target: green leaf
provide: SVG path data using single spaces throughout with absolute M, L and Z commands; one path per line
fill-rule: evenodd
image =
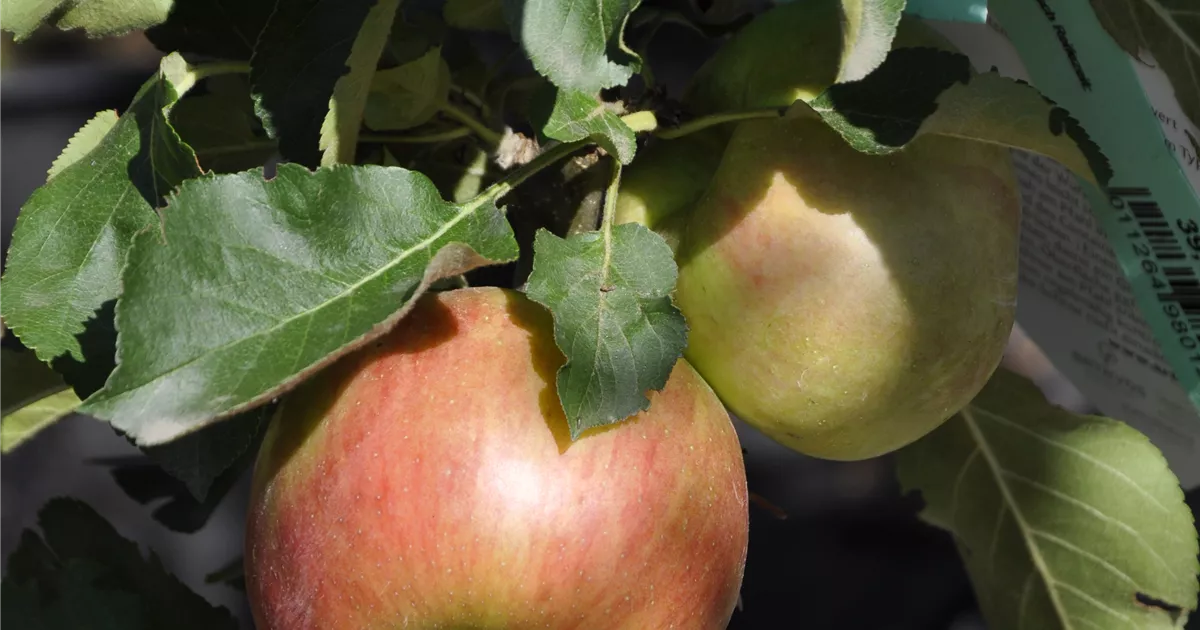
M 137 29 L 150 27 L 165 20 L 172 5 L 172 0 L 141 0 L 134 2 L 127 0 L 5 0 L 0 6 L 0 22 L 4 29 L 12 33 L 17 41 L 24 39 L 50 18 L 57 17 L 55 24 L 61 30 L 83 28 L 90 37 L 118 35 Z
M 368 128 L 376 130 L 404 130 L 414 128 L 430 121 L 447 101 L 450 83 L 450 71 L 441 54 L 441 46 L 435 46 L 416 59 L 402 65 L 377 72 L 374 76 L 366 103 L 364 120 Z
M 136 544 L 120 536 L 112 525 L 87 505 L 77 500 L 59 498 L 49 502 L 39 512 L 40 537 L 32 531 L 25 531 L 18 546 L 10 556 L 2 588 L 4 620 L 9 627 L 50 629 L 107 628 L 126 630 L 151 630 L 159 628 L 182 630 L 237 630 L 237 622 L 227 609 L 213 606 L 165 570 L 155 554 L 144 559 Z
M 399 0 L 377 0 L 362 26 L 352 48 L 348 63 L 350 72 L 337 80 L 321 132 L 322 165 L 355 162 L 359 132 L 363 122 L 364 111 L 380 57 L 389 39 L 390 30 L 399 6 Z
M 160 230 L 147 230 L 136 239 L 123 279 L 125 291 L 116 312 L 120 334 L 118 365 L 103 390 L 87 400 L 81 411 L 108 420 L 143 446 L 159 444 L 270 400 L 299 380 L 390 329 L 431 282 L 483 265 L 515 259 L 518 248 L 507 222 L 488 196 L 458 206 L 444 201 L 426 176 L 399 168 L 335 166 L 312 172 L 298 165 L 283 164 L 269 182 L 257 171 L 189 181 L 172 197 Z
M 841 0 L 843 17 L 842 24 L 843 46 L 842 57 L 837 78 L 838 82 L 856 81 L 865 77 L 883 62 L 891 48 L 907 0 Z
M 104 302 L 117 297 L 121 290 L 119 276 L 133 235 L 155 222 L 155 209 L 163 195 L 186 179 L 200 175 L 193 151 L 181 142 L 167 121 L 167 112 L 195 78 L 179 55 L 165 57 L 159 72 L 141 88 L 130 107 L 85 156 L 70 145 L 60 163 L 65 166 L 31 195 L 17 218 L 0 297 L 0 311 L 10 329 L 45 362 L 67 353 L 82 361 L 83 355 L 76 335 L 84 330 L 84 324 Z
M 115 311 L 116 299 L 104 303 L 91 319 L 84 323 L 84 330 L 76 338 L 82 351 L 83 359 L 78 360 L 68 353 L 55 358 L 51 365 L 82 400 L 100 390 L 116 366 L 116 354 L 117 334 L 115 326 Z
M 170 120 L 177 133 L 195 152 L 202 167 L 209 172 L 228 173 L 251 169 L 264 165 L 276 149 L 275 143 L 267 138 L 259 126 L 254 112 L 247 77 L 233 74 L 207 78 L 208 93 L 184 98 L 171 110 Z
M 347 63 L 355 41 L 371 9 L 378 0 L 290 0 L 279 4 L 256 43 L 250 74 L 257 112 L 269 136 L 279 140 L 279 150 L 285 159 L 312 167 L 317 166 L 321 158 L 319 144 L 322 128 L 336 84 L 347 71 Z
M 616 157 L 623 165 L 632 162 L 636 148 L 636 138 L 634 133 L 619 117 L 596 98 L 585 93 L 571 90 L 558 89 L 553 91 L 551 110 L 542 128 L 547 137 L 565 142 L 570 142 L 590 138 Z
M 118 122 L 119 116 L 115 110 L 106 110 L 98 113 L 91 119 L 68 141 L 68 145 L 54 161 L 47 173 L 47 180 L 51 179 L 57 174 L 93 151 L 107 135 Z
M 1001 369 L 970 405 L 936 431 L 900 452 L 898 466 L 903 487 L 921 492 L 926 505 L 923 518 L 953 533 L 990 628 L 1178 628 L 1197 602 L 1197 533 L 1183 494 L 1165 460 L 1144 435 L 1119 422 L 1101 417 L 1076 415 L 1048 403 L 1035 386 L 1018 376 Z
M 671 370 L 686 345 L 686 326 L 683 316 L 670 299 L 678 274 L 671 250 L 660 236 L 640 225 L 631 223 L 611 227 L 605 231 L 580 233 L 564 240 L 543 229 L 537 232 L 534 245 L 535 257 L 527 288 L 527 296 L 552 311 L 556 343 L 568 359 L 557 375 L 557 390 L 574 440 L 590 428 L 616 423 L 649 407 L 648 391 L 664 388 Z
M 439 15 L 426 11 L 415 11 L 409 6 L 409 11 L 399 10 L 393 23 L 385 55 L 380 62 L 386 67 L 393 67 L 405 65 L 423 56 L 432 48 L 445 45 L 448 35 L 448 29 Z
M 199 502 L 204 502 L 215 480 L 251 449 L 269 420 L 273 408 L 265 406 L 253 409 L 226 420 L 221 421 L 167 443 L 142 449 L 145 453 L 165 471 L 183 483 L 191 494 Z
M 3 393 L 3 398 L 0 425 L 0 452 L 8 453 L 42 429 L 74 411 L 80 403 L 79 399 L 57 373 L 37 358 L 33 352 L 0 348 L 0 389 Z
M 454 141 L 435 144 L 408 144 L 394 145 L 384 149 L 383 166 L 399 166 L 420 172 L 432 180 L 443 197 L 455 203 L 464 203 L 478 195 L 488 185 L 498 179 L 499 171 L 494 167 L 487 151 L 481 148 L 470 137 Z
M 177 51 L 236 61 L 249 61 L 254 53 L 255 44 L 277 4 L 277 0 L 175 0 L 165 22 L 147 30 L 146 36 L 158 49 L 169 52 Z
M 1194 0 L 1090 0 L 1101 23 L 1120 46 L 1137 58 L 1148 51 L 1171 83 L 1177 100 L 1184 114 L 1192 121 L 1200 121 L 1200 22 L 1200 17 Z
M 508 27 L 504 19 L 503 4 L 501 0 L 447 0 L 443 8 L 443 18 L 448 25 L 460 29 L 477 31 L 508 32 Z
M 504 13 L 514 38 L 520 43 L 537 71 L 551 80 L 557 87 L 593 93 L 606 88 L 625 84 L 640 65 L 638 59 L 623 46 L 621 35 L 626 21 L 638 4 L 638 0 L 618 0 L 614 2 L 580 3 L 570 0 L 504 0 Z
M 110 467 L 110 474 L 121 489 L 131 498 L 140 504 L 158 503 L 152 514 L 154 519 L 172 531 L 183 533 L 192 533 L 204 527 L 212 515 L 253 464 L 270 418 L 274 412 L 275 405 L 266 405 L 243 413 L 163 445 L 142 449 L 143 456 L 99 459 L 92 462 Z
M 869 153 L 885 153 L 898 149 L 915 137 L 922 122 L 938 109 L 937 98 L 954 83 L 966 83 L 970 78 L 970 61 L 963 55 L 931 48 L 902 48 L 891 52 L 883 64 L 862 80 L 833 85 L 806 105 L 802 101 L 795 104 L 795 111 L 801 111 L 810 108 L 818 114 L 857 150 Z
M 973 76 L 968 84 L 951 86 L 939 99 L 937 111 L 922 126 L 919 133 L 955 136 L 1024 150 L 1050 157 L 1097 186 L 1104 188 L 1113 175 L 1108 160 L 1082 127 L 1067 111 L 1044 97 L 1031 85 L 990 72 Z
M 1113 174 L 1107 159 L 1074 118 L 1028 84 L 991 72 L 970 76 L 965 56 L 923 47 L 895 50 L 877 71 L 862 81 L 832 86 L 810 104 L 797 103 L 788 115 L 818 114 L 835 129 L 856 149 L 869 153 L 884 154 L 896 151 L 922 134 L 947 135 L 1026 150 L 1050 157 L 1100 187 L 1105 186 Z
M 104 568 L 88 560 L 72 560 L 43 583 L 17 584 L 7 580 L 0 584 L 0 605 L 4 610 L 4 621 L 13 627 L 31 630 L 75 630 L 81 628 L 92 630 L 148 630 L 152 627 L 146 619 L 137 596 L 130 593 L 114 591 L 104 584 Z M 42 603 L 51 598 L 51 605 Z M 22 544 L 30 544 L 23 537 Z
M 7 454 L 46 427 L 73 413 L 81 402 L 74 392 L 68 388 L 49 395 L 4 415 L 0 429 L 0 451 Z

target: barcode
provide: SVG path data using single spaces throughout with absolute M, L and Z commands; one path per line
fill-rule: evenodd
M 1179 242 L 1157 203 L 1152 201 L 1129 201 L 1129 207 L 1132 213 L 1147 239 L 1156 258 L 1162 261 L 1187 259 L 1182 246 Z
M 1200 282 L 1194 269 L 1188 266 L 1164 266 L 1163 271 L 1170 289 L 1170 293 L 1159 293 L 1160 302 L 1174 302 L 1179 304 L 1192 327 L 1200 327 Z
M 1159 292 L 1158 296 L 1161 303 L 1177 303 L 1191 326 L 1200 329 L 1200 279 L 1191 265 L 1168 264 L 1172 261 L 1187 260 L 1187 254 L 1156 201 L 1151 199 L 1139 200 L 1128 199 L 1127 206 L 1143 233 L 1156 260 L 1162 264 L 1161 269 L 1166 278 L 1168 292 Z M 1144 188 L 1118 188 L 1112 190 L 1113 194 L 1128 197 L 1149 196 L 1149 190 Z

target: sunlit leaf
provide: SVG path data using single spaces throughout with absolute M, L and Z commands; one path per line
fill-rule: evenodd
M 157 218 L 154 209 L 163 197 L 183 180 L 201 175 L 194 154 L 168 124 L 167 113 L 195 79 L 181 57 L 172 54 L 163 60 L 160 71 L 141 88 L 130 107 L 98 142 L 91 135 L 109 121 L 89 122 L 61 157 L 51 179 L 31 195 L 18 216 L 8 256 L 0 303 L 0 312 L 11 330 L 45 362 L 65 354 L 83 360 L 77 336 L 101 305 L 121 294 L 120 275 L 133 235 L 151 225 Z
M 568 361 L 557 373 L 557 390 L 573 439 L 588 429 L 618 422 L 649 407 L 648 391 L 662 389 L 686 344 L 686 326 L 682 315 L 669 298 L 678 276 L 670 248 L 657 234 L 636 223 L 613 226 L 610 231 L 586 232 L 562 239 L 543 229 L 536 234 L 533 270 L 526 289 L 530 298 L 548 308 L 553 316 L 556 343 Z
M 311 172 L 298 165 L 282 164 L 271 181 L 256 171 L 189 181 L 171 198 L 161 228 L 139 234 L 123 277 L 124 292 L 116 312 L 120 335 L 118 365 L 104 389 L 87 400 L 82 411 L 107 420 L 144 446 L 166 442 L 220 419 L 265 403 L 331 361 L 389 330 L 431 282 L 483 265 L 515 259 L 518 250 L 509 225 L 488 197 L 457 205 L 442 200 L 431 180 L 418 173 L 397 168 L 340 165 Z
M 548 78 L 558 87 L 592 93 L 601 89 L 625 84 L 640 65 L 637 58 L 623 48 L 621 37 L 626 20 L 638 4 L 638 0 L 617 0 L 613 2 L 579 3 L 572 0 L 504 0 L 504 14 L 514 38 L 520 43 L 537 71 Z
M 1077 415 L 1050 405 L 1032 383 L 1001 369 L 970 405 L 933 433 L 901 451 L 898 466 L 903 486 L 920 492 L 926 505 L 923 518 L 953 533 L 990 628 L 1178 628 L 1197 602 L 1197 532 L 1179 484 L 1159 451 L 1143 435 L 1124 424 L 1107 418 Z

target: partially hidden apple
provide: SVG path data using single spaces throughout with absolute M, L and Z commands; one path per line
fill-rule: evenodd
M 492 287 L 425 295 L 395 332 L 338 362 L 285 398 L 268 432 L 255 468 L 246 544 L 246 577 L 255 620 L 260 630 L 392 628 L 724 629 L 736 604 L 747 551 L 748 524 L 746 479 L 740 447 L 727 413 L 709 387 L 683 359 L 677 363 L 664 390 L 651 393 L 651 408 L 625 421 L 589 431 L 572 443 L 554 388 L 555 374 L 565 359 L 555 345 L 549 314 L 519 293 Z
M 958 138 L 925 135 L 891 156 L 858 153 L 822 121 L 809 118 L 755 120 L 650 146 L 628 170 L 617 203 L 617 222 L 637 221 L 661 232 L 675 250 L 680 273 L 675 298 L 691 329 L 686 356 L 736 416 L 783 444 L 808 455 L 835 460 L 863 459 L 894 451 L 933 430 L 972 399 L 999 363 L 1015 314 L 1020 202 L 1006 149 Z M 685 98 L 701 113 L 785 106 L 818 95 L 837 76 L 843 32 L 836 0 L 814 0 L 777 6 L 741 30 L 703 67 Z M 944 39 L 918 21 L 904 19 L 892 46 L 950 47 Z M 653 182 L 683 182 L 670 192 L 657 190 Z

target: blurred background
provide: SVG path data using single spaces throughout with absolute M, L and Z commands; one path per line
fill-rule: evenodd
M 968 580 L 948 535 L 917 520 L 920 501 L 900 494 L 890 458 L 839 464 L 804 457 L 779 446 L 739 423 L 751 491 L 762 499 L 751 506 L 751 537 L 742 604 L 729 627 L 737 629 L 766 628 L 800 616 L 810 628 L 914 630 L 983 629 Z M 167 568 L 212 602 L 231 608 L 249 629 L 251 624 L 243 592 L 224 584 L 205 584 L 205 576 L 240 555 L 249 476 L 235 486 L 203 529 L 191 535 L 173 533 L 150 517 L 156 504 L 143 505 L 126 496 L 99 459 L 139 454 L 105 424 L 76 415 L 50 427 L 0 461 L 2 512 L 0 547 L 6 565 L 23 529 L 36 526 L 37 510 L 53 496 L 74 496 L 92 505 L 124 536 L 157 553 Z M 30 193 L 44 182 L 47 168 L 77 130 L 100 109 L 124 109 L 139 86 L 156 69 L 160 55 L 140 33 L 102 41 L 47 29 L 16 46 L 5 33 L 0 52 L 0 207 L 3 247 L 7 251 L 15 218 Z M 1017 331 L 1010 346 L 1008 366 L 1033 378 L 1055 402 L 1078 411 L 1091 411 L 1077 391 L 1061 378 L 1032 344 Z M 652 47 L 665 51 L 700 44 L 697 33 L 666 25 Z M 664 54 L 654 72 L 671 89 L 690 73 L 690 63 Z

